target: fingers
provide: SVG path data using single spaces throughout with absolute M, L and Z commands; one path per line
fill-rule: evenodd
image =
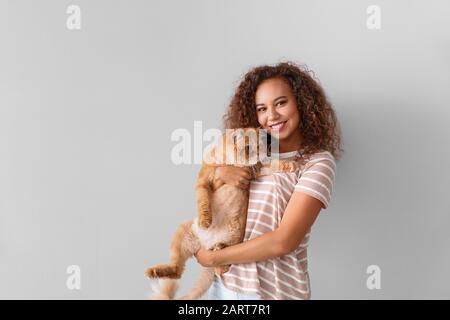
M 240 183 L 239 188 L 243 190 L 248 190 L 249 188 L 249 184 L 245 185 L 246 184 L 241 184 Z
M 230 166 L 226 168 L 227 172 L 223 172 L 222 179 L 225 183 L 235 186 L 242 189 L 246 190 L 249 188 L 251 177 L 252 179 L 252 172 L 250 168 L 242 168 Z M 217 174 L 217 170 L 216 168 L 216 172 Z
M 238 180 L 233 183 L 234 186 L 244 190 L 248 189 L 248 188 L 250 184 L 245 180 L 239 181 L 241 180 Z
M 244 177 L 240 177 L 239 180 L 238 180 L 240 184 L 248 185 L 250 181 L 248 181 L 250 180 Z
M 239 178 L 237 186 L 238 187 L 242 189 L 246 190 L 248 189 L 250 185 L 250 181 L 249 180 L 242 177 L 240 178 Z
M 239 170 L 239 175 L 244 178 L 250 180 L 252 177 L 252 173 L 251 169 L 246 167 L 247 168 L 238 168 Z
M 238 187 L 242 189 L 247 190 L 249 187 L 251 178 L 252 178 L 251 172 L 250 168 L 239 168 L 240 170 L 239 174 L 237 178 L 238 183 Z
M 245 168 L 245 170 L 241 172 L 241 177 L 243 177 L 248 180 L 250 180 L 252 177 L 252 173 L 250 169 L 249 168 Z

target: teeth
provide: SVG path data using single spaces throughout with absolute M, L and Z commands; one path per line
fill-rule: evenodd
M 282 123 L 279 123 L 275 125 L 269 126 L 272 128 L 277 129 L 281 127 L 283 125 L 284 125 L 285 122 L 280 122 Z

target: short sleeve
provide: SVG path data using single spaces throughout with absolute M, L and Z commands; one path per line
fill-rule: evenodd
M 312 157 L 310 161 L 305 164 L 304 170 L 299 172 L 299 178 L 294 190 L 297 192 L 303 192 L 321 201 L 323 205 L 323 208 L 327 208 L 331 199 L 336 171 L 336 163 L 332 154 L 328 152 L 323 152 Z

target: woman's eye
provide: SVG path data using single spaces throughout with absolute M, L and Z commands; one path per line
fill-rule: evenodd
M 267 108 L 264 107 L 262 108 L 257 109 L 258 112 L 266 111 L 264 110 Z
M 275 105 L 277 106 L 285 104 L 286 101 L 280 101 Z

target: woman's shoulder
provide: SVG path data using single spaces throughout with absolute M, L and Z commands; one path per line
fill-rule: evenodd
M 335 158 L 332 153 L 326 150 L 321 150 L 305 157 L 304 168 L 310 167 L 311 166 L 319 162 L 324 162 L 331 163 L 335 168 L 336 166 L 336 162 Z
M 330 159 L 335 160 L 335 159 L 332 153 L 327 150 L 321 150 L 317 152 L 312 154 L 312 159 L 322 158 L 326 158 Z

